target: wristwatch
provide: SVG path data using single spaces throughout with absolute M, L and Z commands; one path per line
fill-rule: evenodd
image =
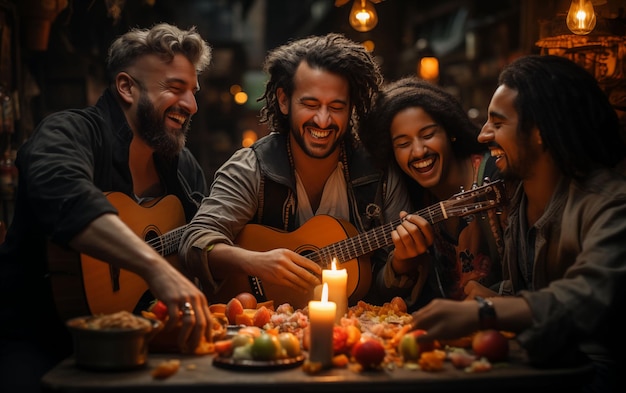
M 479 318 L 479 325 L 481 330 L 492 329 L 496 329 L 496 314 L 494 306 L 491 301 L 480 296 L 475 296 L 475 300 L 478 302 L 479 306 L 478 314 Z

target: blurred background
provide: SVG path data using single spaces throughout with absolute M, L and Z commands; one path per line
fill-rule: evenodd
M 595 16 L 594 26 L 587 31 L 574 32 L 566 23 L 573 0 L 12 0 L 0 0 L 0 23 L 2 42 L 0 49 L 0 97 L 2 120 L 0 130 L 0 154 L 4 153 L 2 164 L 3 208 L 1 214 L 6 216 L 16 175 L 8 167 L 16 151 L 44 116 L 55 111 L 93 104 L 105 88 L 104 67 L 107 48 L 113 39 L 133 27 L 147 27 L 158 22 L 169 22 L 184 28 L 195 26 L 213 49 L 213 61 L 209 71 L 200 76 L 201 90 L 197 96 L 199 111 L 193 118 L 188 145 L 201 164 L 210 183 L 216 169 L 237 149 L 248 145 L 268 132 L 258 124 L 259 98 L 264 88 L 263 59 L 269 50 L 292 39 L 330 32 L 339 32 L 365 45 L 376 57 L 387 81 L 413 73 L 442 86 L 458 97 L 472 118 L 481 125 L 501 67 L 516 57 L 532 53 L 553 53 L 568 57 L 584 65 L 602 83 L 621 116 L 625 110 L 625 0 L 574 0 L 592 5 L 591 15 Z M 378 20 L 360 25 L 354 22 L 357 8 L 363 8 Z

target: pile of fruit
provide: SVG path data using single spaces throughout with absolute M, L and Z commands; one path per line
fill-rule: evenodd
M 488 371 L 492 362 L 506 361 L 509 349 L 508 340 L 512 335 L 494 330 L 481 331 L 471 336 L 445 342 L 419 342 L 417 338 L 427 332 L 419 329 L 411 330 L 412 316 L 407 313 L 406 303 L 399 297 L 379 307 L 362 302 L 350 308 L 333 330 L 333 367 L 352 366 L 355 370 L 403 367 L 432 371 L 441 370 L 447 360 L 456 367 L 471 372 Z M 214 334 L 214 341 L 211 345 L 211 352 L 223 357 L 235 359 L 269 361 L 299 357 L 309 349 L 308 309 L 295 310 L 288 303 L 275 307 L 272 301 L 259 303 L 252 294 L 245 292 L 234 297 L 227 304 L 213 304 L 209 307 L 219 326 L 233 325 L 240 326 L 236 333 L 228 337 L 224 334 Z M 305 361 L 303 368 L 306 372 L 315 373 L 322 367 Z M 164 314 L 156 304 L 151 311 L 157 314 Z

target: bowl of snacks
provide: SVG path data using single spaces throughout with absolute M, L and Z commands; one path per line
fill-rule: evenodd
M 147 358 L 149 341 L 162 329 L 163 325 L 160 321 L 146 318 L 124 311 L 117 313 L 79 317 L 68 320 L 66 324 L 73 337 L 75 362 L 77 366 L 89 369 L 110 371 L 135 369 L 145 365 Z

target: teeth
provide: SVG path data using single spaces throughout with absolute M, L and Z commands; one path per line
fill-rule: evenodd
M 421 160 L 413 163 L 412 166 L 418 169 L 421 169 L 430 166 L 434 161 L 434 159 L 430 158 L 429 159 Z
M 311 135 L 316 138 L 325 138 L 329 136 L 331 132 L 329 131 L 318 131 L 310 130 Z
M 491 156 L 496 157 L 500 157 L 504 155 L 506 153 L 501 149 L 491 149 Z
M 174 113 L 171 113 L 167 116 L 171 119 L 177 122 L 182 125 L 186 121 L 186 117 L 182 115 Z

